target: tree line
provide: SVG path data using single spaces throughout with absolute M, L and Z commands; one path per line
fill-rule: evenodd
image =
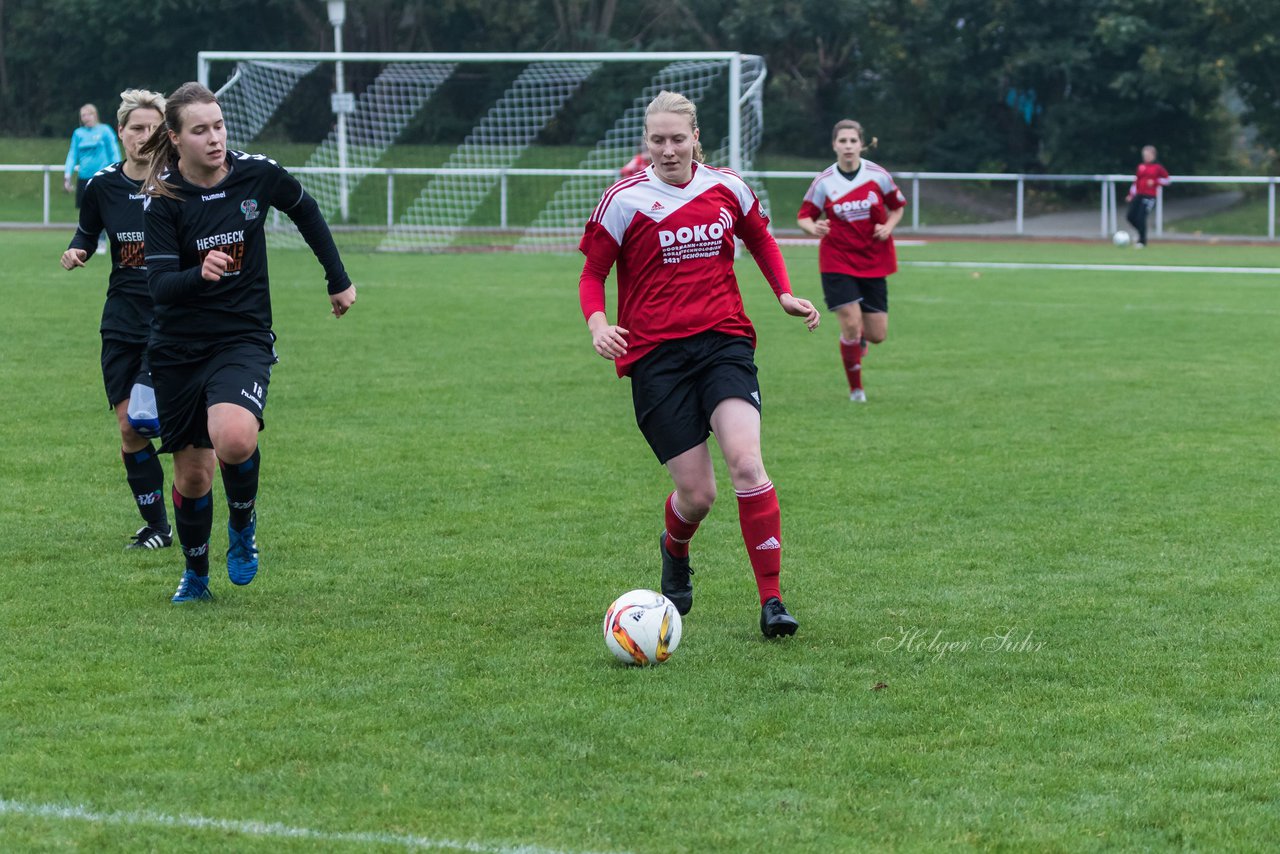
M 764 55 L 768 64 L 765 151 L 822 157 L 828 150 L 829 128 L 838 118 L 855 117 L 890 150 L 897 169 L 1057 172 L 1127 171 L 1143 143 L 1155 143 L 1172 171 L 1193 174 L 1271 170 L 1280 133 L 1280 4 L 1249 0 L 813 0 L 349 0 L 343 47 L 353 51 L 736 50 Z M 194 77 L 197 50 L 331 50 L 333 37 L 324 2 L 311 0 L 0 0 L 0 135 L 65 136 L 75 125 L 78 105 L 92 100 L 108 114 L 120 90 L 133 85 L 168 91 Z

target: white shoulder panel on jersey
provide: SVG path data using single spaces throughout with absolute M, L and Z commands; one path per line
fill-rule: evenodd
M 824 207 L 826 199 L 826 184 L 827 180 L 833 173 L 836 167 L 833 165 L 819 173 L 814 179 L 805 195 L 803 200 L 812 204 L 821 210 Z
M 698 189 L 696 195 L 704 191 L 712 183 L 717 182 L 726 186 L 731 190 L 739 202 L 740 212 L 743 216 L 751 212 L 758 202 L 756 195 L 749 185 L 735 172 L 729 169 L 712 167 L 703 165 L 696 172 L 693 180 L 689 186 L 692 190 L 694 185 L 699 183 L 697 178 L 702 175 L 706 184 Z
M 606 191 L 589 220 L 600 224 L 613 238 L 617 244 L 621 245 L 626 228 L 637 210 L 644 204 L 645 197 L 652 194 L 652 190 L 647 194 L 642 187 L 650 182 L 645 172 L 619 181 Z
M 888 171 L 874 162 L 864 159 L 864 163 L 868 168 L 868 173 L 881 189 L 882 193 L 886 196 L 892 194 L 895 188 L 895 184 L 892 177 Z

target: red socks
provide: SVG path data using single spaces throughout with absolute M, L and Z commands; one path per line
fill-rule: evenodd
M 762 605 L 771 597 L 781 598 L 779 582 L 781 550 L 780 510 L 776 492 L 771 481 L 749 490 L 736 492 L 738 502 L 741 531 L 756 580 Z
M 690 522 L 681 517 L 675 507 L 675 491 L 669 495 L 665 505 L 665 525 L 668 536 L 666 546 L 668 553 L 677 558 L 687 558 L 689 553 L 689 543 L 699 526 L 700 522 Z
M 861 362 L 864 350 L 863 341 L 849 342 L 842 335 L 839 340 L 840 351 L 851 393 L 862 388 L 861 371 Z
M 780 510 L 776 491 L 772 483 L 768 482 L 749 490 L 736 492 L 738 503 L 740 527 L 757 585 L 761 604 L 773 597 L 781 598 L 779 582 L 781 555 L 781 533 Z M 669 495 L 665 505 L 666 549 L 674 558 L 688 557 L 689 543 L 700 523 L 691 523 L 681 517 L 674 506 L 675 492 Z

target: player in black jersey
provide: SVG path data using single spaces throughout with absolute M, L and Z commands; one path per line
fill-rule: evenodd
M 159 93 L 133 89 L 122 92 L 117 128 L 127 159 L 103 168 L 90 179 L 83 194 L 78 228 L 60 262 L 65 270 L 83 267 L 98 247 L 98 236 L 104 228 L 109 235 L 112 266 L 100 326 L 102 342 L 101 362 L 108 403 L 115 410 L 120 430 L 126 478 L 144 522 L 128 548 L 158 549 L 173 543 L 163 492 L 164 472 L 156 452 L 147 435 L 140 434 L 128 417 L 130 396 L 137 380 L 146 375 L 146 352 L 152 317 L 152 304 L 147 284 L 143 245 L 143 207 L 140 186 L 148 164 L 139 153 L 142 146 L 162 122 L 165 100 Z
M 249 584 L 258 570 L 256 502 L 261 458 L 258 446 L 271 370 L 275 362 L 264 224 L 271 206 L 291 217 L 325 270 L 333 315 L 342 317 L 357 297 L 318 205 L 282 167 L 266 157 L 227 150 L 222 111 L 213 93 L 198 83 L 186 83 L 168 97 L 165 127 L 158 129 L 142 149 L 151 161 L 144 183 L 147 278 L 155 309 L 149 357 L 165 439 L 160 452 L 173 454 L 175 526 L 187 563 L 173 602 L 178 603 L 208 599 L 208 549 L 213 517 L 211 489 L 215 459 L 220 468 L 229 509 L 227 571 L 233 584 Z

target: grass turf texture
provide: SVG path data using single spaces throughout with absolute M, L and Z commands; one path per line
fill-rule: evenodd
M 790 642 L 765 643 L 730 486 L 718 459 L 722 497 L 693 543 L 698 599 L 674 659 L 653 671 L 616 666 L 599 636 L 604 607 L 623 590 L 658 584 L 656 542 L 669 483 L 635 429 L 627 388 L 592 351 L 576 305 L 576 256 L 348 256 L 361 301 L 341 322 L 328 317 L 320 270 L 307 252 L 273 253 L 273 294 L 281 357 L 269 393 L 259 536 L 264 569 L 250 588 L 231 588 L 221 567 L 226 511 L 216 484 L 212 605 L 170 606 L 180 555 L 121 550 L 136 525 L 101 390 L 95 333 L 106 274 L 100 259 L 71 274 L 56 266 L 66 235 L 0 233 L 7 326 L 0 344 L 0 506 L 5 526 L 0 548 L 0 801 L 271 823 L 335 833 L 397 834 L 569 850 L 698 851 L 990 848 L 1050 850 L 1256 848 L 1280 836 L 1277 729 L 1275 508 L 1280 502 L 1275 364 L 1280 288 L 1268 276 L 906 268 L 892 280 L 891 340 L 866 358 L 867 407 L 847 403 L 831 317 L 812 336 L 780 312 L 749 260 L 740 265 L 749 310 L 760 331 L 765 460 L 784 507 L 784 594 L 803 627 Z M 0 809 L 0 849 L 395 850 L 390 842 L 292 839 L 138 821 L 102 822 L 27 815 Z M 1272 253 L 1225 247 L 1155 247 L 1139 254 L 1108 247 L 985 243 L 904 247 L 903 258 L 1269 265 Z M 819 299 L 814 250 L 787 250 L 798 293 Z

